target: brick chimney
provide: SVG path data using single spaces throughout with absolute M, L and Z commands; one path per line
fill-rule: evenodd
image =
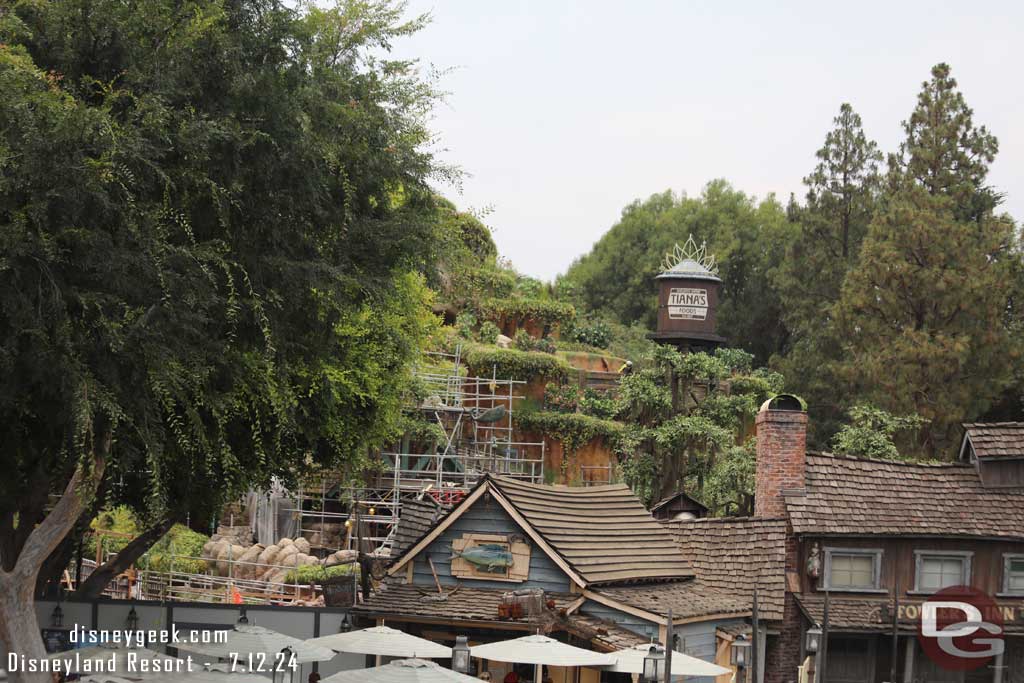
M 805 486 L 807 414 L 799 398 L 783 394 L 768 400 L 761 407 L 756 417 L 757 455 L 754 516 L 778 518 L 787 516 L 782 493 L 794 490 L 803 490 Z

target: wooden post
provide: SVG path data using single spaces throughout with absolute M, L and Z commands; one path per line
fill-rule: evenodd
M 751 661 L 752 681 L 755 683 L 762 683 L 758 673 L 759 635 L 759 618 L 758 595 L 756 587 L 753 594 L 752 613 L 752 638 Z
M 666 636 L 665 659 L 665 679 L 666 683 L 671 683 L 672 679 L 671 675 L 672 653 L 674 649 L 674 628 L 672 612 L 671 608 L 668 608 L 667 615 Z
M 904 665 L 904 670 L 903 679 L 904 683 L 912 683 L 914 674 L 914 663 L 917 639 L 912 636 L 907 638 L 907 644 Z
M 821 641 L 819 652 L 818 663 L 816 667 L 816 681 L 823 683 L 827 683 L 826 674 L 829 624 L 829 610 L 830 594 L 826 590 L 823 611 L 823 619 Z
M 897 575 L 894 580 L 894 588 L 892 606 L 893 613 L 892 618 L 892 634 L 891 655 L 890 682 L 895 683 L 896 679 L 898 651 L 898 625 L 899 603 L 899 579 Z

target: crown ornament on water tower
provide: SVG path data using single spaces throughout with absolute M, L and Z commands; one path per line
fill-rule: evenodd
M 665 255 L 663 262 L 664 273 L 683 273 L 702 270 L 708 274 L 717 275 L 718 271 L 718 265 L 714 256 L 707 253 L 707 243 L 703 240 L 699 247 L 696 243 L 691 233 L 682 247 L 676 243 L 671 251 Z

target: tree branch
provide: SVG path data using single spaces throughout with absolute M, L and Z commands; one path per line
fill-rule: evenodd
M 134 538 L 112 558 L 94 570 L 84 582 L 76 589 L 75 596 L 85 598 L 95 598 L 100 596 L 108 584 L 119 574 L 125 571 L 152 547 L 156 542 L 162 538 L 179 519 L 179 514 L 169 514 Z
M 94 451 L 92 472 L 87 477 L 81 465 L 76 468 L 61 497 L 44 519 L 30 533 L 11 573 L 34 583 L 40 569 L 48 556 L 53 553 L 75 523 L 82 511 L 97 489 L 102 478 L 106 463 L 106 456 L 109 451 L 112 436 L 108 432 L 101 440 L 99 452 Z

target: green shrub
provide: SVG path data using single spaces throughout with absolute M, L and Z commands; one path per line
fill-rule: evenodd
M 513 419 L 517 427 L 523 430 L 539 433 L 559 440 L 567 454 L 575 452 L 581 447 L 598 438 L 604 439 L 611 445 L 623 431 L 624 424 L 579 413 L 544 412 L 518 412 L 514 414 Z
M 606 392 L 599 392 L 590 388 L 586 388 L 579 400 L 579 409 L 582 413 L 603 419 L 609 419 L 614 418 L 618 410 L 616 400 Z
M 482 323 L 476 336 L 477 341 L 486 344 L 494 344 L 496 341 L 498 336 L 501 332 L 497 325 L 493 322 L 488 320 Z
M 535 298 L 508 298 L 504 299 L 493 299 L 486 302 L 481 306 L 480 314 L 483 318 L 496 321 L 503 318 L 521 321 L 530 320 L 545 326 L 549 326 L 570 321 L 575 315 L 575 310 L 572 305 L 552 300 Z
M 573 369 L 563 360 L 551 354 L 536 352 L 525 352 L 512 349 L 505 349 L 476 346 L 470 346 L 465 352 L 465 362 L 471 373 L 481 377 L 490 377 L 495 372 L 497 379 L 513 379 L 526 381 L 541 377 L 556 380 L 566 379 Z
M 98 541 L 102 543 L 103 557 L 104 561 L 108 553 L 119 552 L 140 532 L 138 519 L 133 511 L 125 505 L 102 510 L 90 523 L 90 528 L 95 531 L 109 531 L 118 534 L 125 534 L 125 536 L 90 533 L 85 539 L 83 546 L 83 556 L 95 560 Z
M 550 338 L 544 337 L 537 339 L 528 334 L 525 330 L 521 329 L 517 331 L 513 341 L 513 347 L 518 350 L 523 351 L 535 351 L 553 354 L 557 351 L 555 343 Z
M 551 411 L 562 413 L 573 413 L 577 411 L 580 397 L 578 386 L 574 384 L 563 384 L 550 382 L 545 386 L 544 399 L 544 409 Z
M 565 335 L 571 340 L 594 348 L 606 349 L 612 341 L 612 327 L 604 320 L 593 318 L 575 319 L 565 331 Z
M 338 565 L 330 567 L 324 567 L 320 565 L 304 565 L 295 570 L 288 571 L 283 583 L 305 585 L 318 583 L 328 578 L 333 578 L 339 576 L 350 576 L 354 575 L 358 577 L 359 572 L 357 563 Z
M 201 560 L 184 558 L 199 558 L 202 554 L 203 546 L 210 540 L 209 536 L 194 531 L 182 524 L 175 524 L 165 536 L 160 539 L 137 564 L 141 567 L 163 572 L 173 571 L 192 573 L 203 573 L 206 569 L 206 563 Z

